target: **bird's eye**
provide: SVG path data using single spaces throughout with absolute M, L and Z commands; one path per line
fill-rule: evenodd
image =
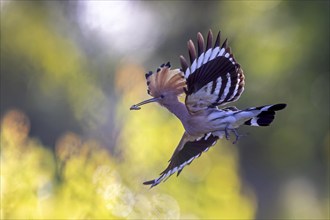
M 164 95 L 159 96 L 163 99 L 164 97 Z

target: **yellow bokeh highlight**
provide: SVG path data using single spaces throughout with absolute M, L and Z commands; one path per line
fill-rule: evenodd
M 84 65 L 86 57 L 84 57 L 82 52 L 73 40 L 68 38 L 68 33 L 57 32 L 55 27 L 47 23 L 47 16 L 40 6 L 24 3 L 20 3 L 18 8 L 13 6 L 10 12 L 5 11 L 5 18 L 1 23 L 4 34 L 1 44 L 5 46 L 8 50 L 13 51 L 28 60 L 33 67 L 40 70 L 34 73 L 40 84 L 38 85 L 45 96 L 55 96 L 64 90 L 70 103 L 77 120 L 92 130 L 105 122 L 107 109 L 110 105 L 108 99 L 100 88 L 95 85 L 95 80 L 88 71 L 88 66 Z M 25 16 L 25 11 L 33 10 L 32 16 Z M 65 23 L 64 19 L 59 21 Z M 54 22 L 54 25 L 58 24 Z
M 158 49 L 146 44 L 142 55 L 156 49 L 161 52 L 153 57 L 141 56 L 141 60 L 149 58 L 145 64 L 126 58 L 118 59 L 117 51 L 107 48 L 98 53 L 102 43 L 93 39 L 97 32 L 84 36 L 77 36 L 85 31 L 79 30 L 78 17 L 68 21 L 62 13 L 73 3 L 22 1 L 1 1 L 1 59 L 1 77 L 10 81 L 0 84 L 12 92 L 1 96 L 7 99 L 1 107 L 6 112 L 1 112 L 0 155 L 1 170 L 0 219 L 254 219 L 264 215 L 265 210 L 272 209 L 271 217 L 294 218 L 312 217 L 324 218 L 328 215 L 329 198 L 319 186 L 324 187 L 329 172 L 322 170 L 329 161 L 329 127 L 326 120 L 328 116 L 327 82 L 329 69 L 322 66 L 328 56 L 323 38 L 328 32 L 322 29 L 325 23 L 317 15 L 322 6 L 311 5 L 312 13 L 305 13 L 310 10 L 309 5 L 297 9 L 284 1 L 248 1 L 244 2 L 228 1 L 214 3 L 215 14 L 209 27 L 199 27 L 195 24 L 178 26 L 177 30 L 166 29 L 172 39 L 168 44 L 173 54 L 172 65 L 179 48 L 185 47 L 179 39 L 183 37 L 182 28 L 188 32 L 212 27 L 213 31 L 222 30 L 222 36 L 227 37 L 237 59 L 246 73 L 246 91 L 237 105 L 244 105 L 247 99 L 251 106 L 258 102 L 280 100 L 289 104 L 287 109 L 282 112 L 271 127 L 257 132 L 237 145 L 223 139 L 184 169 L 177 178 L 175 173 L 165 182 L 151 189 L 143 185 L 144 181 L 156 178 L 166 166 L 184 131 L 181 122 L 165 109 L 155 103 L 143 106 L 140 111 L 129 111 L 130 106 L 148 98 L 145 79 L 146 63 L 168 58 L 169 51 L 160 39 Z M 241 171 L 239 146 L 264 155 L 246 155 L 248 160 L 256 159 L 263 168 L 279 185 L 268 190 L 278 190 L 278 197 L 269 198 L 271 206 L 258 207 L 258 198 L 265 199 L 263 189 L 251 188 L 247 182 L 253 178 L 262 182 L 263 174 L 257 175 L 247 168 Z M 37 129 L 49 129 L 44 133 L 57 139 L 50 144 L 45 144 L 36 138 Z M 178 3 L 172 2 L 173 12 L 178 4 L 194 11 L 193 3 Z M 145 10 L 155 9 L 159 4 L 144 2 Z M 57 126 L 57 122 L 62 123 L 60 135 L 47 126 Z M 160 10 L 158 18 L 170 19 L 172 10 L 163 10 L 169 13 L 165 17 Z M 75 132 L 65 128 L 71 122 L 78 128 Z M 39 125 L 36 119 L 53 121 Z M 55 113 L 63 111 L 70 114 L 59 117 Z M 38 117 L 39 112 L 53 118 Z M 247 180 L 243 180 L 241 172 L 246 172 Z M 107 136 L 108 142 L 98 137 Z M 55 104 L 50 102 L 54 100 L 62 100 Z M 306 9 L 302 17 L 300 9 Z M 34 134 L 30 134 L 31 129 L 36 128 Z M 26 91 L 28 95 L 19 98 Z M 318 52 L 321 44 L 325 47 Z M 82 45 L 89 41 L 91 45 Z M 139 40 L 133 36 L 131 40 Z

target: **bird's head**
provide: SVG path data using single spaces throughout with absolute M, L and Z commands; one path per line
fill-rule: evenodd
M 183 93 L 186 86 L 186 80 L 183 73 L 180 69 L 176 69 L 172 70 L 170 68 L 170 63 L 168 62 L 167 64 L 163 64 L 157 69 L 156 73 L 150 72 L 146 73 L 146 77 L 148 89 L 148 94 L 152 96 L 153 98 L 144 101 L 132 106 L 129 110 L 139 110 L 141 105 L 153 102 L 157 102 L 161 105 L 165 105 L 171 102 L 171 100 L 176 99 L 179 95 Z

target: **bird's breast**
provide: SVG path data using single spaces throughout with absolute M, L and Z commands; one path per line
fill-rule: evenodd
M 213 131 L 213 127 L 211 123 L 209 123 L 206 117 L 201 115 L 197 116 L 194 116 L 190 118 L 187 122 L 187 124 L 185 127 L 186 132 L 192 136 L 200 136 L 210 132 Z
M 190 117 L 188 121 L 186 126 L 185 127 L 187 133 L 193 136 L 197 136 L 202 135 L 206 133 L 217 131 L 226 130 L 224 129 L 230 127 L 231 124 L 235 123 L 236 119 L 233 114 L 233 112 L 224 111 L 218 110 L 213 110 L 211 111 L 202 113 L 198 115 L 194 115 Z

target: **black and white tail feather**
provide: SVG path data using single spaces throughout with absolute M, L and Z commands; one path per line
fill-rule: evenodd
M 257 115 L 244 122 L 245 125 L 256 126 L 268 126 L 271 124 L 275 117 L 275 111 L 278 111 L 284 109 L 286 106 L 286 104 L 285 104 L 281 103 L 283 104 L 279 104 L 263 106 L 247 109 L 250 111 L 257 111 L 261 112 Z

